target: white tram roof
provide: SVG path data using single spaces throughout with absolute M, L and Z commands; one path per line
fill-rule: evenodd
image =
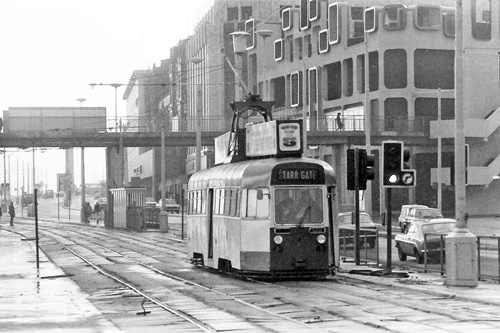
M 325 179 L 325 185 L 330 186 L 335 185 L 334 171 L 331 165 L 321 160 L 309 158 L 270 158 L 268 159 L 261 159 L 249 160 L 235 163 L 219 165 L 211 168 L 202 170 L 192 175 L 189 180 L 188 185 L 188 190 L 223 187 L 237 187 L 256 188 L 270 185 L 272 170 L 277 166 L 289 163 L 310 163 L 318 165 L 324 169 Z

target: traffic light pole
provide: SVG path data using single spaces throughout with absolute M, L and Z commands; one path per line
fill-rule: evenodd
M 360 230 L 359 219 L 359 185 L 360 181 L 359 176 L 359 149 L 355 148 L 354 156 L 355 160 L 354 166 L 355 192 L 355 215 L 354 219 L 355 223 L 354 242 L 355 260 L 355 265 L 360 265 L 360 260 L 359 237 Z
M 392 190 L 389 186 L 386 189 L 386 205 L 387 219 L 386 223 L 387 233 L 387 272 L 391 273 L 392 269 L 392 209 L 391 200 Z

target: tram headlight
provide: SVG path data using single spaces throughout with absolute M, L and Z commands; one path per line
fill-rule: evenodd
M 279 245 L 282 244 L 283 240 L 283 237 L 279 235 L 276 235 L 273 239 L 274 243 Z
M 317 242 L 320 244 L 324 244 L 326 242 L 326 238 L 325 235 L 318 235 L 317 238 Z

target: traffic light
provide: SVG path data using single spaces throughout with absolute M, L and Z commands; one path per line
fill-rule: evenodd
M 366 190 L 367 180 L 374 180 L 375 176 L 375 172 L 374 172 L 373 168 L 375 164 L 375 159 L 374 155 L 368 154 L 366 150 L 362 149 L 359 152 L 359 162 L 358 167 L 359 173 L 359 189 Z
M 403 143 L 398 141 L 386 141 L 382 143 L 383 157 L 383 186 L 388 187 L 402 187 L 415 186 L 415 182 L 416 174 L 415 170 L 411 169 L 408 163 L 410 159 L 410 151 L 404 148 Z
M 358 181 L 358 190 L 366 190 L 367 180 L 373 180 L 375 176 L 375 173 L 373 169 L 375 163 L 375 159 L 373 155 L 367 153 L 365 149 L 349 149 L 347 151 L 347 190 L 356 190 L 355 183 L 356 171 L 357 169 Z M 356 150 L 357 150 L 357 161 L 356 158 Z
M 355 190 L 355 150 L 353 149 L 348 149 L 347 152 L 347 189 L 350 190 Z

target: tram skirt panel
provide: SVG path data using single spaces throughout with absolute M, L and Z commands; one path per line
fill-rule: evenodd
M 324 270 L 328 268 L 328 253 L 326 244 L 319 244 L 317 241 L 318 234 L 311 233 L 309 227 L 299 227 L 295 228 L 290 228 L 289 234 L 281 234 L 283 240 L 281 244 L 275 244 L 272 239 L 275 235 L 271 228 L 270 241 L 270 271 L 309 271 Z

